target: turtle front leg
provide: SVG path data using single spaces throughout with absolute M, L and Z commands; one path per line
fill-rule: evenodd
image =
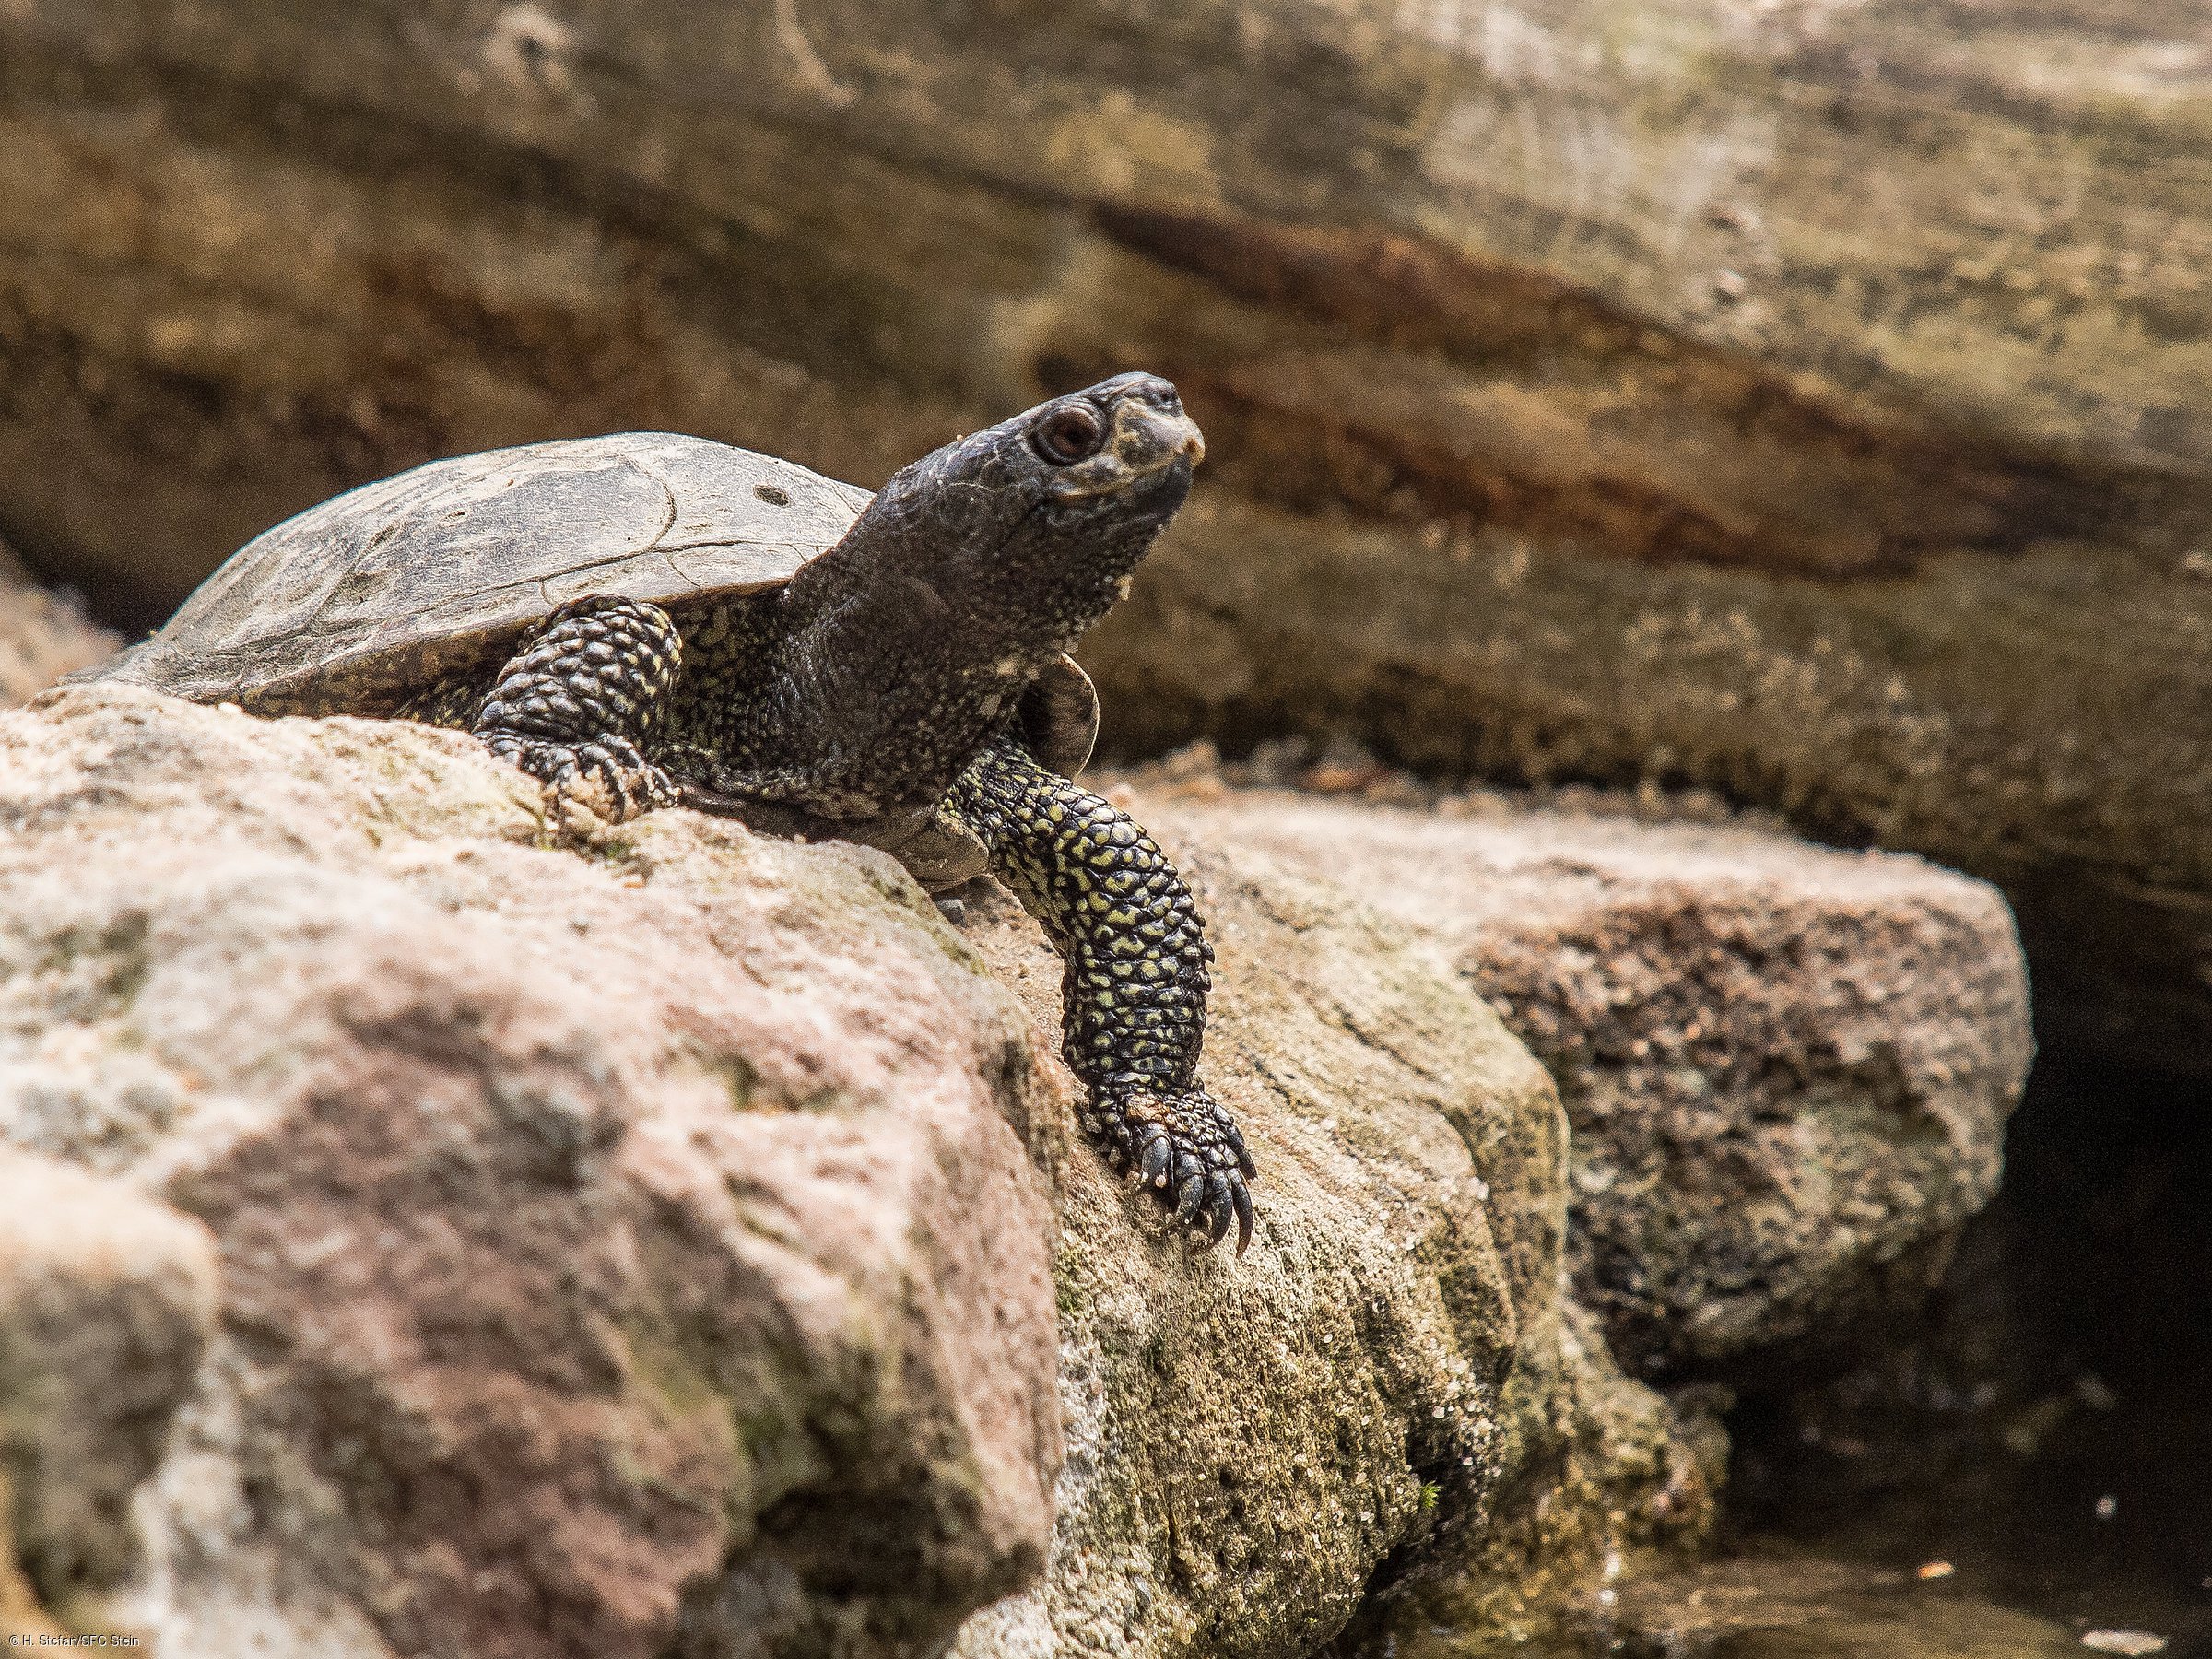
M 666 775 L 647 759 L 642 747 L 680 671 L 681 640 L 666 612 L 649 603 L 595 595 L 573 600 L 556 610 L 501 670 L 473 721 L 472 731 L 495 753 L 539 779 L 559 797 L 581 798 L 602 816 L 618 821 L 677 801 L 676 788 Z
M 996 872 L 1045 930 L 1064 958 L 1064 1054 L 1089 1092 L 1082 1124 L 1118 1170 L 1137 1169 L 1148 1189 L 1211 1245 L 1237 1223 L 1240 1254 L 1252 1235 L 1253 1210 L 1246 1179 L 1256 1172 L 1240 1131 L 1197 1079 L 1212 956 L 1190 893 L 1156 842 L 1123 810 L 1041 766 L 1019 742 L 1006 737 L 988 747 L 956 782 L 947 807 L 986 844 Z

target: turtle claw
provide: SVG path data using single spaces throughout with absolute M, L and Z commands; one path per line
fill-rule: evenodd
M 1254 1227 L 1254 1207 L 1248 1189 L 1243 1181 L 1240 1179 L 1228 1183 L 1229 1194 L 1235 1215 L 1239 1232 L 1238 1255 L 1241 1257 L 1251 1242 Z M 1254 1173 L 1248 1152 L 1243 1156 L 1241 1175 Z
M 1257 1172 L 1242 1136 L 1226 1112 L 1199 1088 L 1156 1093 L 1135 1079 L 1124 1090 L 1102 1093 L 1085 1115 L 1086 1124 L 1101 1142 L 1107 1160 L 1118 1171 L 1134 1171 L 1138 1182 L 1168 1211 L 1176 1226 L 1188 1231 L 1199 1250 L 1212 1249 L 1236 1226 L 1241 1256 L 1253 1237 L 1255 1210 L 1246 1180 Z
M 1164 1188 L 1168 1183 L 1172 1154 L 1169 1137 L 1163 1133 L 1156 1133 L 1146 1147 L 1142 1159 L 1142 1178 L 1148 1187 Z
M 1236 1214 L 1223 1178 L 1217 1176 L 1209 1184 L 1211 1197 L 1206 1212 L 1207 1219 L 1206 1248 L 1210 1249 L 1218 1244 L 1226 1235 Z
M 1241 1176 L 1251 1178 L 1257 1175 L 1256 1166 L 1236 1124 L 1223 1113 L 1223 1125 L 1225 1136 Z M 1241 1211 L 1245 1214 L 1244 1231 L 1248 1237 L 1250 1232 L 1250 1196 L 1240 1181 L 1231 1184 L 1232 1193 L 1242 1194 Z
M 538 741 L 494 733 L 485 738 L 492 752 L 539 780 L 558 804 L 575 803 L 609 823 L 623 823 L 648 811 L 677 804 L 677 788 L 662 770 L 646 759 L 634 742 L 615 735 L 574 745 Z
M 1206 1184 L 1203 1171 L 1193 1169 L 1181 1184 L 1174 1212 L 1174 1219 L 1179 1226 L 1194 1227 Z M 1185 1159 L 1183 1167 L 1190 1168 L 1189 1162 Z

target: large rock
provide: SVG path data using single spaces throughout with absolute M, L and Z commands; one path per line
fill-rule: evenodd
M 1551 1085 L 1484 1004 L 1389 922 L 1230 840 L 1184 833 L 1167 841 L 1201 902 L 1218 957 L 1206 1055 L 1218 1094 L 1244 1123 L 1262 1169 L 1260 1232 L 1242 1264 L 1169 1275 L 1129 1247 L 1128 1199 L 1088 1166 L 1065 1186 L 1059 1268 L 1064 1412 L 1070 1439 L 1053 1553 L 1042 1585 L 971 1620 L 953 1651 L 958 1659 L 1068 1659 L 1308 1653 L 1353 1618 L 1375 1640 L 1440 1615 L 1475 1632 L 1543 1618 L 1565 1587 L 1618 1551 L 1692 1539 L 1704 1521 L 1712 1476 L 1652 1394 L 1623 1381 L 1580 1311 L 1559 1301 L 1565 1139 Z M 1055 1018 L 1060 969 L 1037 930 L 1004 895 L 985 888 L 966 929 L 1041 1022 Z
M 763 446 L 862 482 L 1049 385 L 1140 362 L 1181 379 L 1211 440 L 1210 482 L 1092 657 L 1123 742 L 1350 726 L 1418 764 L 1550 776 L 1694 778 L 1784 809 L 1819 834 L 1910 847 L 2003 882 L 2019 908 L 2050 1034 L 2068 1045 L 2199 1069 L 2212 1002 L 2212 829 L 2200 797 L 2212 766 L 2212 429 L 2197 406 L 2212 374 L 2212 180 L 2203 150 L 2212 42 L 2200 11 L 2137 0 L 2038 4 L 1311 0 L 744 6 L 391 0 L 279 14 L 241 0 L 19 0 L 0 13 L 0 522 L 39 562 L 151 621 L 250 533 L 338 488 L 439 453 L 618 427 L 668 426 Z
M 1558 1077 L 1573 1131 L 1568 1256 L 1579 1300 L 1604 1321 L 1615 1354 L 1634 1371 L 1705 1372 L 1874 1312 L 1893 1313 L 1925 1297 L 1962 1224 L 1995 1192 L 2005 1124 L 2019 1096 L 2030 1055 L 2027 979 L 2005 901 L 1988 886 L 1900 855 L 1838 853 L 1771 831 L 1512 809 L 1477 795 L 1492 816 L 1469 818 L 1341 803 L 1280 791 L 1218 791 L 1145 807 L 1146 818 L 1193 841 L 1255 847 L 1319 873 L 1440 945 Z
M 160 1461 L 135 1496 L 144 1555 L 100 1615 L 177 1653 L 892 1659 L 957 1638 L 963 1654 L 1291 1655 L 1438 1605 L 1535 1624 L 1606 1562 L 1692 1536 L 1707 1517 L 1710 1468 L 1656 1396 L 1622 1378 L 1559 1285 L 1566 1128 L 1549 1079 L 1467 986 L 1392 924 L 1252 853 L 1187 850 L 1222 953 L 1209 1074 L 1242 1118 L 1263 1168 L 1260 1230 L 1248 1255 L 1195 1255 L 1072 1134 L 1072 1085 L 1041 1037 L 1057 970 L 1028 923 L 979 899 L 966 945 L 887 856 L 841 845 L 794 846 L 677 811 L 579 843 L 556 842 L 535 789 L 460 734 L 351 720 L 265 722 L 121 688 L 77 688 L 0 719 L 0 1140 L 88 1171 L 214 1245 L 221 1296 Z
M 140 1507 L 147 1559 L 113 1614 L 176 1653 L 664 1654 L 685 1630 L 691 1651 L 752 1654 L 912 1653 L 1040 1571 L 1060 1453 L 1048 1205 L 1007 1118 L 1059 1106 L 1032 1031 L 976 963 L 948 951 L 935 911 L 873 855 L 761 841 L 700 820 L 660 820 L 582 856 L 544 845 L 535 789 L 459 735 L 356 723 L 278 724 L 111 691 L 62 693 L 1 724 L 0 1133 L 16 1145 L 86 1166 L 194 1216 L 215 1237 L 223 1284 L 217 1330 Z

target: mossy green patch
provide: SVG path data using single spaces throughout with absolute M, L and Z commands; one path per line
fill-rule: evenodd
M 150 972 L 149 920 L 143 912 L 125 912 L 99 926 L 69 929 L 52 937 L 38 959 L 35 972 L 66 982 L 66 988 L 57 1001 L 74 1018 L 92 1018 L 126 1008 L 143 987 Z

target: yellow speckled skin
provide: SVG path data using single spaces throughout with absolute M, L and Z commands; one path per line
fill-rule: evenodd
M 1234 1219 L 1241 1246 L 1250 1241 L 1253 1212 L 1245 1179 L 1254 1171 L 1239 1129 L 1197 1080 L 1212 954 L 1190 893 L 1160 849 L 1131 817 L 1107 801 L 1042 767 L 1010 736 L 987 747 L 954 787 L 949 808 L 985 841 L 996 873 L 1045 929 L 1063 957 L 1064 1054 L 1090 1092 L 1081 1121 L 1118 1168 L 1136 1167 L 1150 1188 L 1175 1203 L 1177 1218 L 1218 1242 Z

